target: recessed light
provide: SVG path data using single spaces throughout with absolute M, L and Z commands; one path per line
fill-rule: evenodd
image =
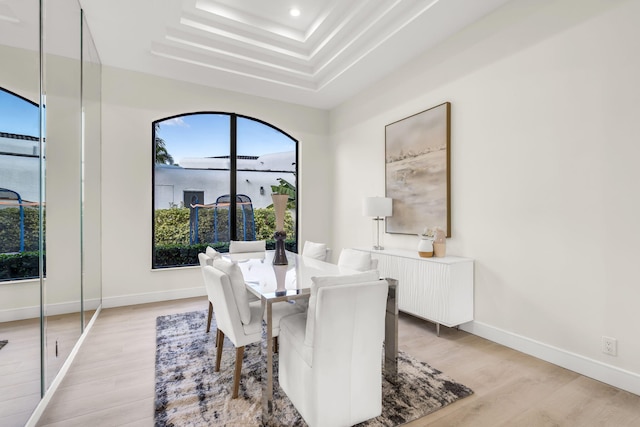
M 299 9 L 294 7 L 295 8 L 291 8 L 289 12 L 292 17 L 296 17 L 300 16 L 301 12 Z

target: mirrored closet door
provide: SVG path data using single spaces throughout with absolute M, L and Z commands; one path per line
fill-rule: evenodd
M 21 426 L 25 424 L 44 395 L 56 379 L 101 304 L 101 207 L 100 203 L 101 149 L 101 67 L 99 57 L 77 0 L 0 0 L 0 152 L 0 426 Z
M 42 365 L 41 290 L 44 265 L 42 249 L 45 202 L 41 185 L 41 171 L 45 166 L 43 133 L 40 128 L 43 108 L 40 104 L 40 10 L 38 0 L 6 0 L 0 3 L 0 389 L 0 426 L 22 426 L 40 400 L 43 386 Z

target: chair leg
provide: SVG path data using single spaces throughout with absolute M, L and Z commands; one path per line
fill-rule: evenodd
M 232 398 L 234 399 L 238 397 L 238 393 L 239 387 L 240 377 L 242 366 L 242 362 L 244 350 L 244 346 L 236 348 L 235 374 L 234 372 L 234 382 Z
M 215 372 L 219 372 L 220 364 L 221 360 L 223 343 L 224 338 L 224 334 L 219 328 L 217 331 L 217 340 L 216 338 L 217 346 L 216 360 L 215 367 Z
M 216 335 L 215 345 L 216 347 L 221 346 L 223 345 L 224 339 L 224 333 L 220 332 L 220 333 Z
M 207 324 L 206 332 L 209 333 L 210 329 L 211 322 L 212 318 L 213 308 L 212 303 L 209 301 L 208 317 Z
M 274 353 L 278 353 L 279 347 L 279 343 L 278 338 L 277 336 L 273 338 L 273 351 Z

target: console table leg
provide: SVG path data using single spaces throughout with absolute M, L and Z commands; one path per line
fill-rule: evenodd
M 389 285 L 385 322 L 385 360 L 384 369 L 387 380 L 395 384 L 397 377 L 398 332 L 398 319 L 397 290 L 398 281 L 390 278 L 386 278 Z
M 438 323 L 436 323 L 436 329 L 437 337 L 440 337 L 440 324 Z

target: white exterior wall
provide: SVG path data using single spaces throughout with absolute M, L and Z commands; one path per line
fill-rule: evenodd
M 371 221 L 345 212 L 358 212 L 363 197 L 384 194 L 384 126 L 448 100 L 452 105 L 451 179 L 452 238 L 447 240 L 447 254 L 475 258 L 475 322 L 465 325 L 467 330 L 640 394 L 640 342 L 637 331 L 640 272 L 636 265 L 640 254 L 640 200 L 636 186 L 640 179 L 638 136 L 640 132 L 640 56 L 636 55 L 640 35 L 640 1 L 523 1 L 515 0 L 331 112 L 333 151 L 336 165 L 333 238 L 336 252 L 345 247 L 371 245 Z M 418 236 L 386 234 L 385 247 L 416 249 Z M 618 338 L 618 357 L 602 354 L 602 335 Z M 354 166 L 353 158 L 367 167 Z
M 39 184 L 40 180 L 39 159 L 34 157 L 25 157 L 9 155 L 0 155 L 0 188 L 6 188 L 18 192 L 22 200 L 31 201 L 39 201 L 40 197 L 40 188 Z
M 162 166 L 156 169 L 155 182 L 156 191 L 154 201 L 155 209 L 167 209 L 173 204 L 180 206 L 183 201 L 183 191 L 204 191 L 204 204 L 213 204 L 218 197 L 229 193 L 229 172 L 222 170 L 185 169 L 178 167 Z M 250 197 L 254 208 L 262 208 L 272 204 L 271 193 L 271 185 L 278 185 L 277 178 L 283 178 L 290 182 L 295 182 L 294 174 L 290 172 L 238 171 L 237 176 L 237 193 L 246 195 Z M 261 186 L 264 190 L 264 194 L 259 193 Z

